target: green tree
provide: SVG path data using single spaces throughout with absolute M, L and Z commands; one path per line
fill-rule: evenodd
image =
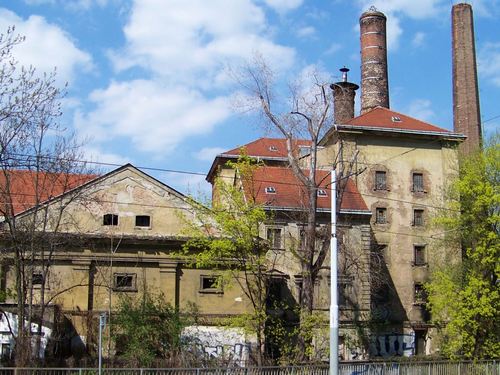
M 429 304 L 434 322 L 440 327 L 441 351 L 445 356 L 453 358 L 461 357 L 468 358 L 500 358 L 500 292 L 499 288 L 500 262 L 500 221 L 500 148 L 496 135 L 485 149 L 475 155 L 469 157 L 460 164 L 459 179 L 452 185 L 451 206 L 437 221 L 444 229 L 447 244 L 455 244 L 457 249 L 462 249 L 462 262 L 451 262 L 450 258 L 444 257 L 442 265 L 432 273 L 431 281 L 426 285 L 429 296 Z
M 146 291 L 140 296 L 125 295 L 120 298 L 117 309 L 113 316 L 113 328 L 116 333 L 113 337 L 118 354 L 122 356 L 133 366 L 151 366 L 157 359 L 173 362 L 179 354 L 182 330 L 188 323 L 188 318 L 182 318 L 178 311 L 166 302 L 162 294 L 157 295 Z
M 190 223 L 191 230 L 189 234 L 193 239 L 187 242 L 184 248 L 191 261 L 196 267 L 211 269 L 216 272 L 219 286 L 231 287 L 230 283 L 236 283 L 241 289 L 251 303 L 252 311 L 233 319 L 232 324 L 245 328 L 247 332 L 254 334 L 257 342 L 256 359 L 258 365 L 262 365 L 264 358 L 264 331 L 267 317 L 266 310 L 268 270 L 272 262 L 267 241 L 262 240 L 259 235 L 260 228 L 269 219 L 263 208 L 256 203 L 255 196 L 251 190 L 254 185 L 252 181 L 254 169 L 258 167 L 257 163 L 247 156 L 243 155 L 235 162 L 229 164 L 238 176 L 234 185 L 222 178 L 217 178 L 214 183 L 214 200 L 211 208 L 196 204 L 198 221 Z

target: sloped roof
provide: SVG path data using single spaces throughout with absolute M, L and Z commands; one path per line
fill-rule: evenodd
M 306 207 L 308 200 L 306 189 L 290 168 L 264 166 L 257 169 L 254 173 L 252 181 L 246 183 L 245 190 L 247 194 L 255 199 L 257 203 L 272 207 L 286 209 L 301 209 Z M 349 179 L 345 185 L 344 192 L 340 208 L 341 210 L 350 211 L 369 211 L 363 199 L 352 180 Z M 331 205 L 330 171 L 322 170 L 318 170 L 316 174 L 317 183 L 326 195 L 319 196 L 317 201 L 318 209 L 329 210 Z M 266 187 L 273 187 L 276 193 L 270 193 L 266 192 Z
M 96 175 L 86 174 L 72 174 L 58 173 L 38 172 L 26 170 L 10 170 L 0 174 L 0 192 L 2 212 L 10 212 L 9 206 L 12 204 L 13 214 L 17 214 L 33 207 L 37 202 L 41 203 L 65 193 L 96 178 Z
M 286 138 L 259 138 L 259 139 L 237 148 L 222 153 L 221 156 L 227 155 L 238 156 L 241 154 L 241 148 L 245 148 L 247 154 L 250 156 L 265 158 L 287 158 L 287 153 Z M 293 148 L 297 149 L 301 146 L 310 146 L 312 142 L 309 140 L 297 139 L 293 141 Z

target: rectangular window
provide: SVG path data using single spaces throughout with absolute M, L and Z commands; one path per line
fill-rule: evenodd
M 32 285 L 42 285 L 43 283 L 43 274 L 40 272 L 33 272 L 32 275 Z
M 151 225 L 151 223 L 150 216 L 146 215 L 138 215 L 136 216 L 135 225 L 137 227 L 145 227 L 149 228 Z
M 379 224 L 386 224 L 387 222 L 387 209 L 383 207 L 380 207 L 376 208 L 376 223 Z
M 326 190 L 322 189 L 318 189 L 317 192 L 317 196 L 320 197 L 327 197 L 328 195 Z
M 137 291 L 136 282 L 136 274 L 126 273 L 115 273 L 114 276 L 114 282 L 113 289 L 116 291 Z
M 220 294 L 223 293 L 222 286 L 222 280 L 220 276 L 208 275 L 201 275 L 200 278 L 200 288 L 199 292 L 202 293 L 216 293 Z
M 427 297 L 426 292 L 424 288 L 423 284 L 419 283 L 415 283 L 414 286 L 414 303 L 417 304 L 425 304 L 427 301 Z
M 413 173 L 412 178 L 412 191 L 415 192 L 424 192 L 424 183 L 423 174 L 421 173 Z
M 413 219 L 413 225 L 416 226 L 423 226 L 424 224 L 424 210 L 420 209 L 416 209 L 414 210 Z
M 387 190 L 387 185 L 386 172 L 384 171 L 376 171 L 375 174 L 375 190 Z
M 423 245 L 415 245 L 414 248 L 414 264 L 417 266 L 421 265 L 425 265 L 426 263 L 425 246 Z
M 280 228 L 276 228 L 270 227 L 272 228 L 267 228 L 266 233 L 266 237 L 269 242 L 270 247 L 273 249 L 282 249 L 282 229 Z
M 347 308 L 349 305 L 349 300 L 351 299 L 352 285 L 352 279 L 349 277 L 344 277 L 340 276 L 338 282 L 338 304 L 339 308 Z
M 103 225 L 106 226 L 117 226 L 118 224 L 118 215 L 114 214 L 107 214 L 103 215 Z

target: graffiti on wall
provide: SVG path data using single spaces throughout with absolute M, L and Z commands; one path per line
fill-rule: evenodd
M 228 360 L 230 363 L 242 366 L 249 360 L 251 352 L 252 343 L 241 330 L 234 328 L 203 326 L 191 326 L 184 329 L 182 335 L 182 339 L 191 349 L 194 354 L 202 356 L 207 360 L 214 359 L 221 359 Z
M 415 352 L 415 334 L 387 334 L 385 335 L 379 335 L 373 338 L 370 344 L 370 352 L 372 356 L 390 357 L 397 356 L 404 356 L 408 357 L 413 355 Z

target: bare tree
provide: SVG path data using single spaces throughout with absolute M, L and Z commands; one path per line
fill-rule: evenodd
M 40 74 L 32 67 L 27 68 L 20 66 L 13 56 L 13 49 L 25 39 L 15 34 L 14 28 L 9 28 L 5 34 L 0 35 L 0 190 L 1 199 L 0 213 L 3 218 L 3 228 L 2 235 L 5 246 L 2 256 L 4 261 L 11 262 L 15 276 L 14 294 L 17 305 L 17 332 L 14 336 L 16 361 L 17 365 L 25 365 L 33 358 L 40 359 L 42 328 L 45 322 L 46 309 L 55 297 L 47 295 L 47 287 L 52 264 L 56 253 L 70 244 L 74 245 L 75 239 L 64 234 L 74 223 L 65 213 L 67 206 L 80 197 L 78 190 L 71 190 L 89 179 L 85 165 L 81 163 L 80 146 L 71 135 L 67 136 L 58 121 L 61 115 L 61 99 L 64 93 L 55 85 L 55 71 L 48 74 Z M 47 201 L 58 196 L 62 196 L 49 205 Z M 32 332 L 32 326 L 37 323 L 37 332 Z
M 286 138 L 288 162 L 295 176 L 302 186 L 305 196 L 303 200 L 304 237 L 302 246 L 298 247 L 295 255 L 300 263 L 302 276 L 302 287 L 300 293 L 300 316 L 301 324 L 309 319 L 313 311 L 313 291 L 315 282 L 327 256 L 330 243 L 329 236 L 325 236 L 325 228 L 319 229 L 317 211 L 317 196 L 319 188 L 323 182 L 318 173 L 318 157 L 320 150 L 319 141 L 334 125 L 332 106 L 333 100 L 329 80 L 317 71 L 311 71 L 288 84 L 286 94 L 281 94 L 276 74 L 261 56 L 255 56 L 253 61 L 233 75 L 244 90 L 244 94 L 236 105 L 247 111 L 257 111 L 266 127 Z M 342 143 L 336 133 L 337 151 L 332 159 L 328 160 L 328 168 L 336 170 L 340 187 L 337 199 L 340 202 L 347 179 L 351 173 L 356 155 L 349 161 L 341 161 Z M 310 141 L 309 150 L 305 156 L 298 151 L 298 139 Z M 309 334 L 299 336 L 299 352 L 305 353 Z

